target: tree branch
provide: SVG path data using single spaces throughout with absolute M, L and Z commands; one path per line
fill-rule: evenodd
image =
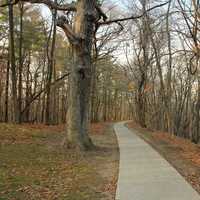
M 1 4 L 0 7 L 5 7 L 10 5 L 14 5 L 18 3 L 20 0 L 14 0 L 16 1 L 5 3 L 6 4 Z
M 40 97 L 41 94 L 47 90 L 47 86 L 46 84 L 45 88 L 41 89 L 28 103 L 25 108 L 24 108 L 21 112 L 22 115 L 30 106 L 36 99 Z M 57 79 L 52 83 L 51 82 L 50 86 L 54 86 L 64 79 L 71 74 L 70 73 L 71 72 L 64 74 L 64 75 Z
M 169 2 L 168 0 L 167 2 L 154 6 L 148 9 L 140 15 L 136 16 L 132 16 L 124 18 L 120 18 L 112 20 L 101 22 L 97 23 L 100 25 L 109 25 L 113 23 L 116 23 L 125 21 L 137 19 L 143 17 L 146 13 L 151 11 L 157 8 L 167 5 Z
M 99 13 L 100 18 L 100 20 L 102 16 L 104 23 L 106 21 L 108 17 L 106 15 L 98 4 L 95 5 L 95 6 L 98 13 Z
M 76 34 L 74 32 L 72 29 L 73 28 L 69 25 L 68 21 L 65 16 L 60 16 L 57 20 L 57 26 L 61 27 L 64 31 L 66 35 L 71 43 L 76 45 L 77 44 L 79 43 L 82 38 L 80 37 Z
M 50 9 L 53 9 L 67 11 L 76 11 L 76 3 L 72 2 L 73 3 L 68 3 L 60 5 L 50 0 L 14 0 L 13 2 L 9 3 L 7 3 L 0 5 L 0 7 L 5 7 L 9 5 L 14 5 L 21 1 L 21 2 L 25 2 L 35 4 L 33 3 L 43 4 L 47 5 Z

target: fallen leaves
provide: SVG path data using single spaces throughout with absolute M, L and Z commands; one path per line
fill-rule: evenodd
M 100 135 L 106 134 L 105 133 L 106 131 L 105 130 L 108 126 L 108 124 L 106 123 L 93 123 L 91 126 L 91 132 L 90 130 L 91 134 Z
M 93 139 L 99 145 L 107 148 L 106 152 L 100 148 L 97 151 L 85 153 L 78 153 L 71 150 L 64 151 L 60 145 L 61 140 L 64 136 L 65 125 L 48 127 L 43 125 L 22 125 L 0 124 L 0 142 L 1 146 L 0 153 L 0 199 L 13 200 L 87 200 L 114 199 L 115 187 L 114 182 L 110 181 L 117 176 L 117 165 L 112 163 L 113 155 L 117 153 L 117 143 L 114 135 L 111 129 L 108 128 L 108 124 L 97 124 L 92 125 L 91 131 Z M 113 169 L 111 170 L 102 167 L 108 164 Z M 106 194 L 102 195 L 105 190 L 100 188 L 105 188 Z M 109 148 L 112 144 L 115 148 Z

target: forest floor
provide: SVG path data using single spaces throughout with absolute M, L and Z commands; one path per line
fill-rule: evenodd
M 0 200 L 114 200 L 118 173 L 118 166 L 119 154 L 117 140 L 112 127 L 112 123 L 101 123 L 92 125 L 91 137 L 98 148 L 94 151 L 81 153 L 70 150 L 64 150 L 61 145 L 64 135 L 64 126 L 27 125 L 15 125 L 0 123 Z
M 133 128 L 137 135 L 143 139 L 148 143 L 164 157 L 168 162 L 174 166 L 179 173 L 189 182 L 198 193 L 200 193 L 200 146 L 192 143 L 188 140 L 173 136 L 167 133 L 160 132 L 156 131 L 151 131 L 147 129 L 143 128 L 142 128 L 137 124 L 133 122 L 131 122 L 127 124 L 130 129 Z

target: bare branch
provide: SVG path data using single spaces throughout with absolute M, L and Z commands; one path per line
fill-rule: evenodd
M 42 89 L 36 94 L 34 96 L 28 103 L 25 108 L 21 111 L 21 114 L 23 114 L 30 106 L 35 100 L 39 98 L 42 93 L 46 92 L 47 88 L 47 84 L 45 87 L 45 88 Z M 69 71 L 68 73 L 64 74 L 64 75 L 57 79 L 52 83 L 50 85 L 51 87 L 56 85 L 62 81 L 71 74 L 70 73 Z
M 136 16 L 132 16 L 124 18 L 120 18 L 112 20 L 101 22 L 97 23 L 100 25 L 109 25 L 113 23 L 116 23 L 125 21 L 137 19 L 143 17 L 146 13 L 151 11 L 157 8 L 158 8 L 166 5 L 170 2 L 169 1 L 165 2 L 165 3 L 154 6 L 148 9 L 143 13 L 140 15 Z
M 57 26 L 61 27 L 65 33 L 71 43 L 76 44 L 78 44 L 82 38 L 78 36 L 78 35 L 73 32 L 72 28 L 69 24 L 68 21 L 65 16 L 60 16 L 57 21 Z
M 52 9 L 67 11 L 76 11 L 76 4 L 74 2 L 70 3 L 68 3 L 60 5 L 50 0 L 16 0 L 10 3 L 7 3 L 0 5 L 0 7 L 5 7 L 9 5 L 14 5 L 18 3 L 19 2 L 35 3 L 39 4 L 43 4 L 47 5 L 50 9 Z
M 6 4 L 1 4 L 0 7 L 5 7 L 10 5 L 14 5 L 18 3 L 20 0 L 14 0 L 16 1 L 5 3 Z
M 101 7 L 96 4 L 96 7 L 95 5 L 97 12 L 98 10 L 98 12 L 100 16 L 100 19 L 102 16 L 104 23 L 106 21 L 108 17 L 106 15 L 101 8 Z

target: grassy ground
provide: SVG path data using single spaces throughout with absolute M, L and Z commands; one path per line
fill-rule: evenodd
M 200 146 L 192 143 L 188 140 L 187 140 L 173 136 L 167 133 L 149 131 L 149 130 L 142 128 L 136 124 L 132 122 L 128 124 L 128 128 L 133 128 L 138 135 L 138 136 L 142 138 L 147 142 L 163 156 L 170 163 L 174 166 L 177 170 L 193 187 L 196 191 L 200 193 Z
M 118 170 L 118 161 L 119 157 L 118 150 L 117 141 L 114 133 L 111 124 L 105 123 L 103 124 L 93 124 L 91 137 L 98 147 L 96 151 L 81 153 L 75 152 L 71 150 L 64 150 L 60 145 L 64 136 L 64 126 L 55 126 L 49 127 L 41 125 L 22 125 L 0 124 L 0 200 L 114 200 Z

